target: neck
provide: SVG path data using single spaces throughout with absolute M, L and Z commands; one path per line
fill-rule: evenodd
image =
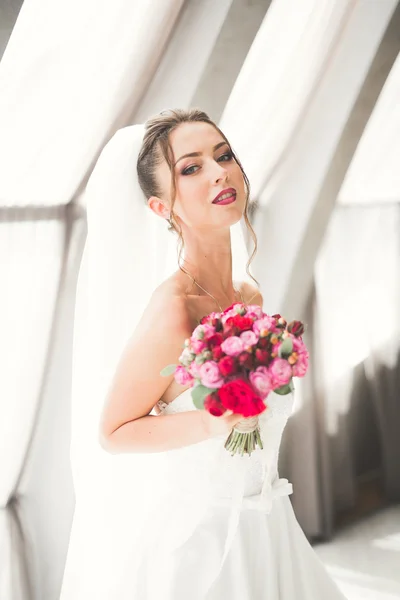
M 185 249 L 185 257 L 183 262 L 183 266 L 197 282 L 211 294 L 217 298 L 221 303 L 232 300 L 235 293 L 232 278 L 232 259 L 230 229 L 218 233 L 214 232 L 200 233 L 191 231 L 189 236 L 184 237 Z

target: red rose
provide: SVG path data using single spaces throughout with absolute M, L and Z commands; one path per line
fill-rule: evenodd
M 301 321 L 293 321 L 287 326 L 287 330 L 295 336 L 298 337 L 302 336 L 305 330 L 304 325 Z
M 269 354 L 267 350 L 257 348 L 256 351 L 256 358 L 258 362 L 264 365 L 266 365 L 268 362 L 269 358 Z
M 247 330 L 251 329 L 253 324 L 253 320 L 249 317 L 243 316 L 238 314 L 234 316 L 227 319 L 226 323 L 227 327 L 232 326 L 236 328 L 241 332 Z
M 219 361 L 218 366 L 219 369 L 223 377 L 228 376 L 236 372 L 237 372 L 237 370 L 236 363 L 234 358 L 230 356 L 225 356 Z
M 254 365 L 254 359 L 252 354 L 248 352 L 245 351 L 240 354 L 239 353 L 238 360 L 240 365 L 248 369 L 252 369 Z
M 200 320 L 200 324 L 205 325 L 203 324 L 208 324 L 213 326 L 216 327 L 219 323 L 219 319 L 210 315 L 204 315 Z
M 221 346 L 216 346 L 211 349 L 213 359 L 218 361 L 218 360 L 222 358 L 224 354 L 221 348 Z
M 223 415 L 226 411 L 226 410 L 219 400 L 217 392 L 209 395 L 205 398 L 204 407 L 208 412 L 214 416 L 218 417 Z
M 237 379 L 223 385 L 218 391 L 219 398 L 222 404 L 226 409 L 231 410 L 236 414 L 240 414 L 247 417 L 257 416 L 266 409 L 266 406 L 262 400 L 254 391 L 250 385 L 245 381 L 241 379 Z
M 260 348 L 264 349 L 268 347 L 270 343 L 270 341 L 267 336 L 265 337 L 261 337 L 256 345 Z
M 228 337 L 235 336 L 237 333 L 237 329 L 231 325 L 229 325 L 225 324 L 224 327 L 223 335 L 224 339 L 227 339 Z
M 277 313 L 271 316 L 276 319 L 276 327 L 280 328 L 281 329 L 285 329 L 287 324 L 287 322 L 281 315 Z
M 220 346 L 224 340 L 224 339 L 222 335 L 223 334 L 217 333 L 215 334 L 209 338 L 208 338 L 207 342 L 210 348 L 212 348 L 216 346 Z

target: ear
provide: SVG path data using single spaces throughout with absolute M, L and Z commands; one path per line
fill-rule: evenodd
M 157 215 L 165 219 L 168 219 L 170 215 L 170 210 L 161 199 L 155 196 L 153 196 L 148 199 L 147 203 L 150 209 Z

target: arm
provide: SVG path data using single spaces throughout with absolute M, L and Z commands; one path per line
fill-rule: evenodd
M 184 300 L 178 297 L 168 297 L 165 292 L 157 290 L 145 312 L 138 327 L 122 355 L 113 380 L 102 415 L 100 431 L 100 440 L 103 448 L 110 453 L 131 452 L 158 452 L 190 445 L 224 433 L 228 433 L 242 417 L 231 415 L 217 418 L 204 411 L 191 411 L 170 415 L 153 416 L 149 414 L 172 381 L 174 376 L 162 377 L 159 372 L 169 364 L 176 363 L 183 347 L 183 341 L 192 334 Z

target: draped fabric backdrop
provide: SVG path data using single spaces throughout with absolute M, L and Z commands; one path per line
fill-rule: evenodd
M 321 468 L 322 520 L 328 531 L 332 531 L 332 507 L 337 511 L 353 507 L 357 499 L 357 482 L 367 479 L 378 479 L 388 500 L 400 501 L 400 482 L 398 468 L 400 457 L 398 434 L 400 423 L 399 391 L 400 377 L 400 202 L 391 205 L 341 206 L 335 211 L 328 228 L 316 266 L 313 324 L 315 401 L 318 412 L 320 445 L 324 449 Z
M 398 244 L 392 219 L 398 219 L 399 184 L 390 133 L 398 119 L 398 77 L 391 76 L 376 106 L 382 105 L 367 145 L 367 161 L 377 147 L 384 148 L 374 165 L 374 201 L 381 201 L 380 191 L 394 203 L 384 209 L 360 204 L 371 201 L 359 186 L 365 175 L 365 159 L 355 168 L 352 192 L 342 197 L 345 204 L 360 202 L 359 208 L 335 208 L 344 177 L 398 51 L 399 9 L 395 0 L 303 0 L 301 5 L 290 0 L 204 0 L 195 3 L 182 0 L 117 0 L 101 5 L 96 0 L 25 1 L 0 65 L 0 279 L 2 283 L 0 352 L 4 375 L 0 379 L 0 597 L 9 600 L 53 600 L 58 599 L 74 503 L 69 460 L 72 331 L 76 281 L 85 238 L 85 183 L 103 146 L 119 127 L 142 120 L 165 107 L 197 105 L 200 100 L 229 136 L 253 184 L 254 220 L 260 245 L 254 268 L 265 296 L 265 310 L 308 319 L 307 342 L 315 349 L 310 376 L 299 386 L 296 411 L 288 427 L 281 456 L 281 472 L 295 483 L 293 501 L 298 519 L 309 537 L 331 533 L 334 511 L 354 502 L 356 476 L 373 468 L 381 474 L 388 498 L 398 498 L 394 443 L 399 411 L 394 401 L 399 385 L 395 368 L 396 342 L 380 336 L 386 327 L 369 316 L 371 311 L 390 313 L 394 325 L 399 304 L 394 274 L 398 271 Z M 332 321 L 341 323 L 351 313 L 358 338 L 347 355 Z M 347 286 L 348 280 L 357 281 L 358 297 Z M 332 302 L 341 288 L 347 301 Z M 367 271 L 366 255 L 375 267 Z

